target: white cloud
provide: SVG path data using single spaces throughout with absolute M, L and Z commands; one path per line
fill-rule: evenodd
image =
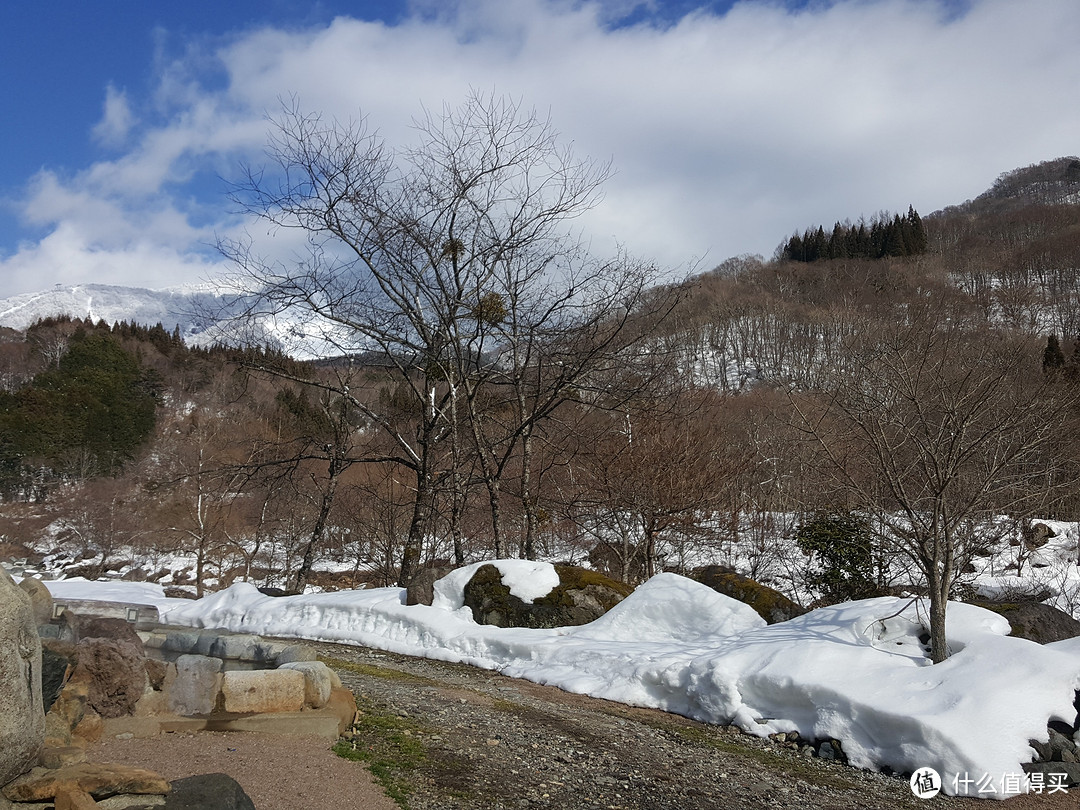
M 107 86 L 102 119 L 93 127 L 92 134 L 96 140 L 107 146 L 118 146 L 122 145 L 136 121 L 129 105 L 126 93 L 116 88 L 111 84 Z
M 962 14 L 950 0 L 839 0 L 794 11 L 772 2 L 740 2 L 723 16 L 697 12 L 675 25 L 610 28 L 611 14 L 634 4 L 616 0 L 604 4 L 555 0 L 461 0 L 393 26 L 342 18 L 321 29 L 284 31 L 266 27 L 228 39 L 215 50 L 202 41 L 173 61 L 160 61 L 155 122 L 141 121 L 135 134 L 126 94 L 108 89 L 101 133 L 128 137 L 126 150 L 71 177 L 40 175 L 31 185 L 22 210 L 28 222 L 52 230 L 46 240 L 0 262 L 8 291 L 14 293 L 12 267 L 26 267 L 68 239 L 68 273 L 120 283 L 125 250 L 150 260 L 147 245 L 159 244 L 172 258 L 170 274 L 216 267 L 204 257 L 208 235 L 237 228 L 221 197 L 204 202 L 206 175 L 235 176 L 239 161 L 255 159 L 266 138 L 265 115 L 294 94 L 305 108 L 345 119 L 362 112 L 393 145 L 411 137 L 410 123 L 422 110 L 461 101 L 470 88 L 505 93 L 547 112 L 580 153 L 613 160 L 617 171 L 602 205 L 584 221 L 598 253 L 622 243 L 630 250 L 678 268 L 706 254 L 706 267 L 743 252 L 767 253 L 795 229 L 914 204 L 923 214 L 978 194 L 1002 171 L 1079 151 L 1080 109 L 1072 101 L 1080 68 L 1080 5 L 1062 0 L 973 0 Z M 50 284 L 58 270 L 43 267 L 22 280 Z M 88 258 L 100 250 L 117 259 L 112 269 Z M 199 77 L 224 70 L 212 88 Z

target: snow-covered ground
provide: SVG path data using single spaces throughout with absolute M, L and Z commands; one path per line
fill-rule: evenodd
M 438 583 L 433 606 L 406 606 L 402 589 L 386 588 L 280 597 L 263 596 L 252 584 L 241 583 L 197 601 L 166 599 L 160 586 L 145 583 L 48 581 L 55 596 L 154 603 L 169 624 L 358 644 L 409 654 L 466 663 L 580 693 L 665 710 L 712 723 L 733 723 L 756 736 L 791 730 L 811 739 L 838 738 L 852 765 L 910 773 L 930 766 L 940 773 L 945 792 L 1001 798 L 1029 789 L 1021 765 L 1034 757 L 1028 739 L 1047 740 L 1047 720 L 1074 721 L 1073 694 L 1080 686 L 1080 640 L 1041 645 L 1008 636 L 1009 624 L 997 614 L 961 602 L 949 605 L 948 634 L 953 655 L 944 663 L 931 666 L 918 639 L 926 623 L 926 606 L 921 602 L 889 597 L 825 607 L 788 622 L 767 626 L 753 610 L 689 579 L 670 573 L 656 575 L 603 617 L 585 626 L 547 630 L 493 628 L 476 624 L 461 599 L 467 573 L 456 572 Z M 544 594 L 558 579 L 548 564 L 513 560 L 497 562 L 507 584 L 526 601 Z

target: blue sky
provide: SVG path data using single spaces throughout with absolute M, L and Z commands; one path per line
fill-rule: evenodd
M 282 250 L 229 210 L 221 178 L 234 177 L 242 163 L 258 163 L 266 137 L 265 115 L 284 97 L 296 97 L 305 108 L 344 118 L 363 111 L 392 145 L 408 141 L 411 121 L 422 109 L 460 102 L 471 88 L 493 90 L 543 110 L 578 151 L 615 163 L 604 202 L 583 221 L 597 253 L 624 248 L 680 271 L 707 269 L 741 252 L 766 254 L 795 229 L 914 204 L 923 214 L 981 193 L 1001 171 L 1080 151 L 1080 107 L 1074 100 L 1080 69 L 1080 4 L 1072 0 L 778 0 L 638 2 L 634 0 L 454 0 L 154 2 L 56 0 L 0 5 L 0 102 L 8 113 L 0 134 L 0 298 L 61 283 L 113 283 L 157 287 L 212 277 L 226 268 L 210 246 L 218 237 L 253 233 L 267 252 Z

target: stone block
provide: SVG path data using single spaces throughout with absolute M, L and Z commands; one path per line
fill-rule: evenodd
M 225 659 L 230 659 L 240 661 L 257 661 L 257 647 L 261 639 L 256 636 L 237 634 L 222 634 L 211 638 L 209 646 L 209 655 Z
M 317 661 L 302 661 L 282 664 L 278 669 L 300 671 L 305 677 L 305 705 L 310 708 L 318 709 L 323 707 L 328 702 L 336 675 L 325 663 Z
M 56 769 L 35 768 L 5 786 L 2 793 L 10 800 L 17 802 L 36 802 L 52 800 L 65 790 L 82 790 L 93 796 L 106 797 L 117 793 L 166 795 L 171 787 L 160 775 L 146 770 L 121 765 L 102 763 L 79 763 Z
M 171 679 L 171 671 L 166 677 L 169 710 L 179 715 L 196 715 L 209 714 L 215 710 L 221 690 L 223 662 L 219 659 L 198 655 L 182 655 L 176 660 L 175 679 Z
M 275 656 L 274 660 L 278 666 L 283 664 L 304 661 L 313 661 L 317 660 L 317 656 L 313 649 L 304 645 L 298 644 L 293 644 L 285 647 Z
M 163 649 L 183 654 L 195 654 L 200 640 L 200 635 L 197 630 L 183 631 L 185 630 L 168 631 L 160 648 Z
M 224 673 L 221 687 L 224 711 L 242 713 L 297 712 L 303 708 L 305 699 L 305 678 L 303 673 L 295 670 L 278 669 L 253 671 L 233 671 Z

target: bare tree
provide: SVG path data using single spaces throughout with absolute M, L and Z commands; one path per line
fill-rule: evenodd
M 609 167 L 576 157 L 559 139 L 551 124 L 508 100 L 472 95 L 463 106 L 418 120 L 419 143 L 415 148 L 394 154 L 361 122 L 342 124 L 303 114 L 294 104 L 279 119 L 270 148 L 274 173 L 251 172 L 235 195 L 248 211 L 279 227 L 300 229 L 309 237 L 306 260 L 282 264 L 261 259 L 246 244 L 226 243 L 221 248 L 236 264 L 242 288 L 250 291 L 249 323 L 273 315 L 303 316 L 305 335 L 316 335 L 325 352 L 364 353 L 366 364 L 382 364 L 395 379 L 394 396 L 409 403 L 414 421 L 407 431 L 378 404 L 340 389 L 369 425 L 382 431 L 394 446 L 386 460 L 410 470 L 414 481 L 413 514 L 401 559 L 400 582 L 407 583 L 415 573 L 435 515 L 435 497 L 453 471 L 460 413 L 475 414 L 461 403 L 463 386 L 470 380 L 468 392 L 478 391 L 475 378 L 489 379 L 520 363 L 539 369 L 540 359 L 510 339 L 512 326 L 537 334 L 556 333 L 565 345 L 567 330 L 591 329 L 603 345 L 612 324 L 633 310 L 658 273 L 631 261 L 596 262 L 572 231 L 572 221 L 597 202 Z M 527 404 L 518 410 L 517 424 L 501 431 L 502 443 L 523 440 L 541 410 Z M 485 482 L 493 493 L 503 468 L 485 439 L 480 442 Z M 584 369 L 560 388 L 563 398 Z
M 907 319 L 850 344 L 852 363 L 848 372 L 836 376 L 828 394 L 792 397 L 801 425 L 821 450 L 836 496 L 872 513 L 883 541 L 912 561 L 928 587 L 932 658 L 936 664 L 948 656 L 945 629 L 946 604 L 979 525 L 997 514 L 1026 514 L 1049 505 L 1072 485 L 1067 456 L 1060 452 L 1076 402 L 1075 388 L 1040 373 L 1038 347 L 1008 332 L 979 325 L 957 307 L 928 304 L 911 307 Z

